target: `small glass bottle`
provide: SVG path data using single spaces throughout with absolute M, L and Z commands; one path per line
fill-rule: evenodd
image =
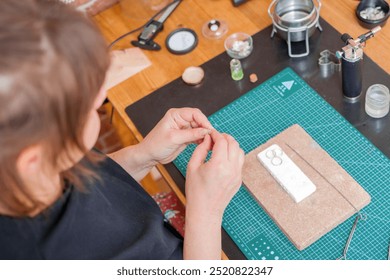
M 244 75 L 242 67 L 240 61 L 237 59 L 232 59 L 230 63 L 231 73 L 231 75 L 233 80 L 238 81 L 242 79 Z

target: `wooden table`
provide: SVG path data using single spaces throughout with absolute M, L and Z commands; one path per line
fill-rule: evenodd
M 148 51 L 143 51 L 152 62 L 151 66 L 110 90 L 108 94 L 108 98 L 138 141 L 142 140 L 142 136 L 124 111 L 126 107 L 180 76 L 186 67 L 202 64 L 224 51 L 223 41 L 226 36 L 218 40 L 210 40 L 203 37 L 201 32 L 202 26 L 206 21 L 215 18 L 227 21 L 229 27 L 228 34 L 240 31 L 253 34 L 263 29 L 272 23 L 267 11 L 271 1 L 259 0 L 250 0 L 246 3 L 234 8 L 230 0 L 184 0 L 171 15 L 164 24 L 164 30 L 156 37 L 155 41 L 164 47 L 158 52 Z M 346 32 L 355 37 L 368 31 L 358 24 L 354 11 L 359 1 L 349 0 L 344 1 L 332 0 L 324 0 L 319 14 L 341 33 Z M 129 17 L 125 10 L 132 1 L 122 0 L 122 2 L 94 17 L 106 39 L 110 42 L 125 33 L 139 26 L 143 22 L 134 20 Z M 177 56 L 168 52 L 164 45 L 165 39 L 170 32 L 178 27 L 189 27 L 195 30 L 199 37 L 199 43 L 195 50 L 185 55 Z M 365 54 L 369 56 L 388 73 L 390 73 L 390 24 L 388 23 L 366 47 Z M 131 47 L 129 41 L 135 39 L 140 33 L 136 32 L 116 44 L 114 49 L 123 49 Z M 160 167 L 164 176 L 170 183 L 174 184 Z
M 213 18 L 222 19 L 228 22 L 229 28 L 228 34 L 240 31 L 253 34 L 271 24 L 271 20 L 268 15 L 267 10 L 271 0 L 250 0 L 241 6 L 234 8 L 230 0 L 184 0 L 171 15 L 164 25 L 164 29 L 156 38 L 156 42 L 163 46 L 162 50 L 156 52 L 148 51 L 144 52 L 152 63 L 150 67 L 115 87 L 109 91 L 108 98 L 139 141 L 142 137 L 125 113 L 124 108 L 180 76 L 186 67 L 204 63 L 224 51 L 223 38 L 219 40 L 208 40 L 203 37 L 201 31 L 202 25 L 207 21 Z M 358 24 L 355 14 L 355 8 L 359 2 L 352 0 L 341 1 L 335 0 L 324 0 L 319 15 L 342 33 L 346 32 L 355 37 L 368 31 Z M 105 37 L 110 42 L 121 35 L 137 27 L 131 19 L 122 11 L 122 6 L 118 4 L 98 15 L 95 18 Z M 196 49 L 188 54 L 179 56 L 169 53 L 164 46 L 165 39 L 170 32 L 178 27 L 189 27 L 195 30 L 199 37 L 199 43 Z M 374 40 L 368 42 L 365 53 L 387 72 L 390 73 L 390 22 L 377 35 Z M 117 43 L 115 48 L 122 49 L 131 47 L 128 41 L 136 39 L 138 32 Z M 124 1 L 129 4 L 132 1 Z
M 130 105 L 180 76 L 186 67 L 202 64 L 224 51 L 223 41 L 226 36 L 219 40 L 205 39 L 201 33 L 202 25 L 207 21 L 213 18 L 221 19 L 227 21 L 229 25 L 228 34 L 240 31 L 253 34 L 263 29 L 271 24 L 271 20 L 268 15 L 267 10 L 271 0 L 250 0 L 238 8 L 234 8 L 230 0 L 184 0 L 164 24 L 164 30 L 156 37 L 156 42 L 163 46 L 163 50 L 156 52 L 148 51 L 144 52 L 152 62 L 151 66 L 110 90 L 108 97 L 111 102 L 139 142 L 143 138 L 125 112 L 125 108 Z M 355 14 L 355 8 L 359 2 L 351 0 L 344 1 L 326 0 L 322 5 L 320 13 L 321 17 L 342 33 L 346 32 L 355 37 L 368 31 L 358 24 Z M 95 18 L 107 40 L 111 41 L 138 26 L 122 12 L 121 5 L 117 5 L 95 17 Z M 188 54 L 179 56 L 169 53 L 164 46 L 165 39 L 170 32 L 178 27 L 188 27 L 194 29 L 199 37 L 199 43 L 196 49 Z M 390 72 L 390 28 L 388 23 L 367 45 L 364 53 L 368 56 L 388 73 Z M 180 199 L 185 202 L 184 197 L 163 166 L 159 166 L 160 171 L 169 184 L 178 194 Z M 130 47 L 129 41 L 134 40 L 139 33 L 136 33 L 119 42 L 115 48 L 122 49 Z

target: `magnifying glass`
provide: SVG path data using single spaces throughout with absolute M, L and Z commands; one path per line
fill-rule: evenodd
M 169 51 L 174 54 L 179 54 L 177 55 L 185 54 L 190 52 L 197 46 L 198 40 L 197 34 L 191 29 L 187 28 L 179 28 L 170 33 L 167 38 L 165 43 L 168 50 Z

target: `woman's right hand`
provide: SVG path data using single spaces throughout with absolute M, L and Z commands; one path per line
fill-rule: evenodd
M 244 153 L 232 136 L 225 134 L 221 134 L 214 130 L 211 134 L 205 136 L 202 143 L 197 146 L 188 164 L 186 180 L 186 196 L 187 200 L 186 207 L 185 237 L 184 242 L 184 259 L 221 259 L 221 226 L 223 213 L 226 207 L 241 185 L 242 179 L 242 169 L 244 161 Z M 205 162 L 209 150 L 213 151 L 210 160 Z
M 227 134 L 222 134 L 214 130 L 210 135 L 206 135 L 202 143 L 197 146 L 189 162 L 187 170 L 186 187 L 187 206 L 188 210 L 195 211 L 199 213 L 216 216 L 221 218 L 226 207 L 241 185 L 242 181 L 242 169 L 244 161 L 244 153 L 235 139 L 231 136 Z M 212 150 L 211 158 L 206 163 L 205 161 L 209 150 Z

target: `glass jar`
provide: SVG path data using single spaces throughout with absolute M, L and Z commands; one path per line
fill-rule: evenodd
M 243 70 L 241 64 L 241 62 L 237 59 L 232 59 L 230 62 L 231 76 L 233 80 L 237 81 L 242 79 L 244 75 Z

